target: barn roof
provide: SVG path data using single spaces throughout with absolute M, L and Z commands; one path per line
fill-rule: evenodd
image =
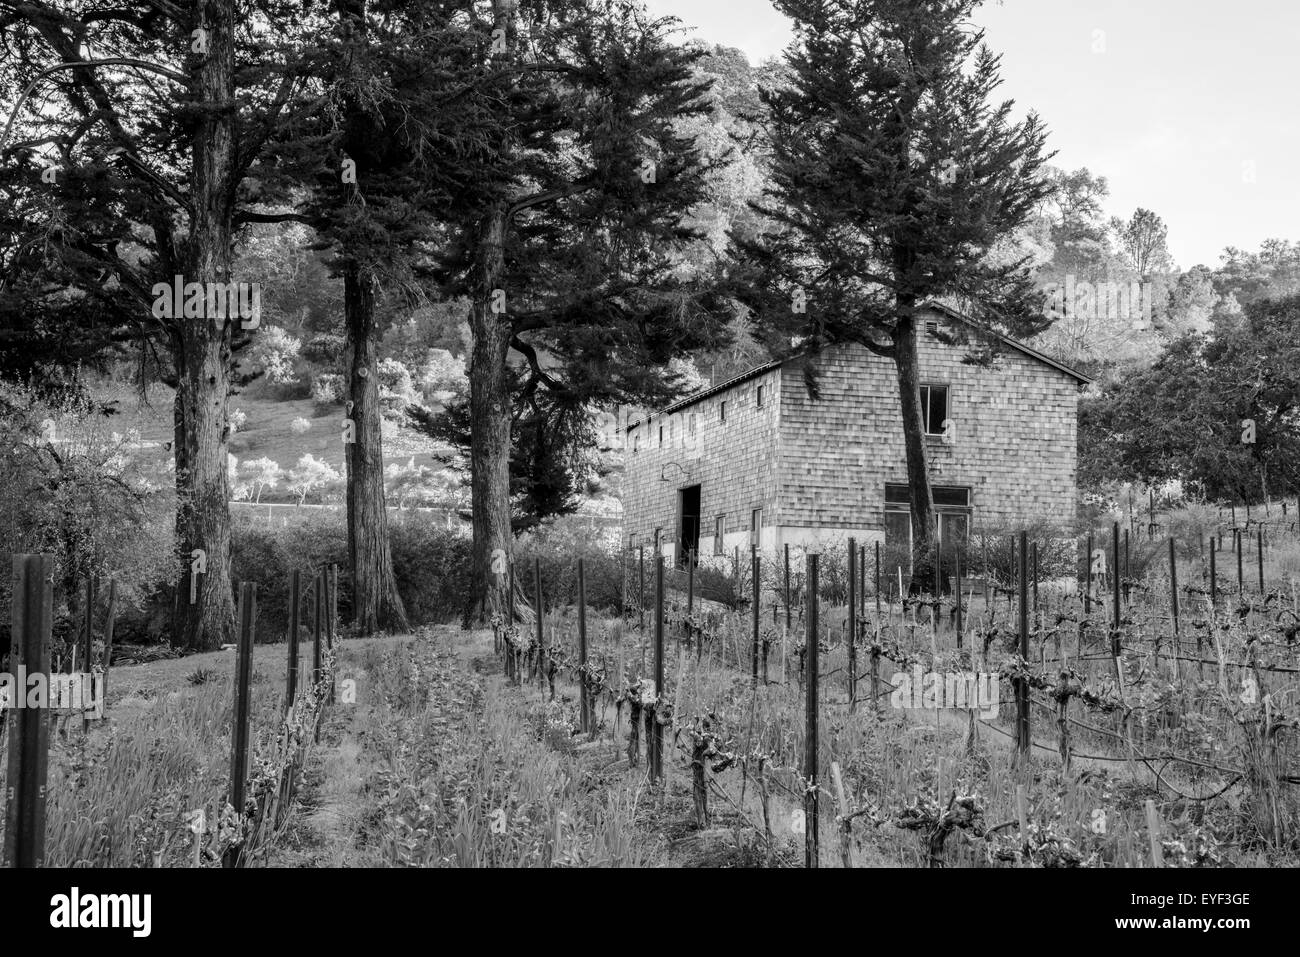
M 655 412 L 628 423 L 628 430 L 657 415 L 668 415 L 776 369 L 795 357 L 782 360 L 775 360 L 761 364 L 731 378 L 685 397 Z M 1054 368 L 1084 384 L 1089 384 L 1094 380 L 1085 374 L 1015 339 L 1000 333 L 993 334 L 1004 345 Z M 974 320 L 955 309 L 936 300 L 929 300 L 922 304 L 919 309 L 929 308 L 942 313 L 955 321 L 974 326 Z

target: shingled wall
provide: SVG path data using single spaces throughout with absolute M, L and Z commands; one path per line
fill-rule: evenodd
M 677 413 L 656 414 L 630 428 L 625 452 L 624 507 L 624 541 L 636 545 L 652 545 L 655 527 L 662 527 L 665 556 L 674 556 L 679 490 L 697 484 L 701 485 L 701 560 L 715 565 L 714 519 L 724 516 L 723 558 L 731 559 L 737 546 L 748 553 L 752 510 L 762 507 L 765 530 L 760 544 L 765 548 L 772 547 L 777 499 L 776 454 L 780 404 L 777 390 L 781 371 L 774 369 L 691 404 Z M 762 409 L 757 406 L 758 387 L 764 390 Z M 726 422 L 722 421 L 722 402 L 726 402 Z M 663 432 L 663 447 L 659 443 L 660 428 Z
M 748 549 L 751 509 L 763 507 L 764 528 L 761 548 L 832 542 L 851 535 L 868 542 L 884 535 L 884 487 L 887 482 L 906 482 L 905 454 L 893 362 L 856 345 L 825 349 L 818 357 L 820 400 L 809 398 L 797 364 L 771 369 L 690 404 L 671 415 L 656 414 L 630 430 L 624 487 L 624 538 L 632 544 L 651 544 L 655 527 L 662 527 L 667 556 L 677 529 L 677 490 L 700 483 L 702 499 L 701 556 L 707 561 L 714 552 L 713 517 L 725 514 L 725 557 Z M 1068 524 L 1074 518 L 1078 379 L 1008 345 L 990 368 L 961 362 L 971 347 L 945 343 L 923 332 L 919 345 L 921 382 L 949 385 L 949 417 L 954 420 L 956 441 L 948 446 L 938 437 L 926 437 L 932 484 L 971 487 L 974 527 L 1041 521 Z M 695 446 L 689 446 L 689 415 L 695 413 Z M 764 407 L 757 408 L 756 391 L 764 386 Z M 665 447 L 658 447 L 659 427 L 664 427 Z M 720 405 L 727 402 L 726 422 L 721 421 Z

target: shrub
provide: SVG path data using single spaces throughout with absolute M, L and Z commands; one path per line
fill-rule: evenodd
M 345 347 L 345 341 L 342 336 L 328 333 L 323 333 L 312 337 L 299 349 L 299 355 L 310 362 L 325 368 L 336 371 Z
M 265 524 L 265 519 L 245 514 L 235 516 L 232 537 L 232 571 L 235 579 L 258 582 L 258 640 L 282 641 L 287 633 L 290 574 L 295 567 L 303 573 L 301 584 L 304 596 L 311 581 L 311 569 L 331 562 L 339 564 L 338 612 L 344 622 L 350 617 L 353 591 L 347 568 L 347 528 L 342 512 L 319 512 L 309 517 L 291 518 L 283 524 Z M 397 587 L 412 625 L 458 622 L 468 590 L 470 539 L 440 525 L 436 520 L 413 517 L 389 527 Z M 299 617 L 304 628 L 310 628 L 310 604 L 305 600 Z
M 311 399 L 319 407 L 326 407 L 339 404 L 344 401 L 345 387 L 344 379 L 341 375 L 333 373 L 320 373 L 313 376 L 311 387 Z
M 586 520 L 579 516 L 566 516 L 540 526 L 520 537 L 514 549 L 517 587 L 532 600 L 534 558 L 540 562 L 544 599 L 548 608 L 557 603 L 565 605 L 577 604 L 577 560 L 580 556 L 584 561 L 586 600 L 589 609 L 620 611 L 622 606 L 623 570 L 622 559 L 616 543 L 603 541 L 600 535 L 593 533 Z
M 298 382 L 294 368 L 295 361 L 299 355 L 301 347 L 301 340 L 292 336 L 279 326 L 267 325 L 255 337 L 252 350 L 252 358 L 268 382 L 277 385 L 288 385 Z
M 154 460 L 111 429 L 112 420 L 102 407 L 82 396 L 44 397 L 26 386 L 0 385 L 0 536 L 11 553 L 47 553 L 54 557 L 55 635 L 67 635 L 73 611 L 79 607 L 86 577 L 97 574 L 101 579 L 100 602 L 106 601 L 109 577 L 117 579 L 118 607 L 123 617 L 170 578 L 177 566 L 174 548 L 174 485 L 162 462 Z M 10 622 L 10 578 L 0 588 L 0 646 L 4 646 Z
M 417 398 L 411 374 L 405 365 L 396 359 L 386 358 L 378 362 L 377 371 L 379 382 L 379 395 L 382 411 L 391 416 L 400 416 L 409 404 Z

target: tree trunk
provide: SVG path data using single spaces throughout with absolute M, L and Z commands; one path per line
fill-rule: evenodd
M 355 424 L 355 441 L 346 445 L 347 473 L 346 493 L 349 552 L 354 581 L 353 620 L 359 634 L 371 634 L 378 630 L 406 630 L 409 626 L 393 573 L 385 498 L 377 366 L 377 332 L 375 320 L 373 279 L 363 267 L 351 262 L 344 271 L 345 317 L 351 366 L 350 377 L 351 417 Z
M 932 580 L 927 571 L 935 529 L 935 514 L 925 451 L 924 429 L 920 399 L 920 383 L 916 328 L 914 318 L 909 314 L 899 318 L 893 337 L 895 362 L 904 432 L 907 470 L 913 528 L 913 573 L 909 591 L 915 592 L 919 584 Z
M 470 324 L 473 341 L 470 369 L 471 492 L 473 536 L 471 591 L 465 613 L 465 625 L 484 624 L 499 612 L 513 621 L 513 596 L 508 596 L 507 577 L 512 545 L 510 498 L 511 398 L 506 358 L 512 333 L 507 315 L 492 313 L 493 290 L 498 288 L 504 268 L 503 242 L 505 227 L 504 210 L 494 210 L 485 220 L 479 239 L 477 270 L 478 283 L 470 313 Z
M 180 433 L 176 447 L 179 539 L 182 563 L 179 638 L 192 650 L 211 650 L 233 638 L 234 607 L 230 568 L 229 488 L 227 478 L 227 407 L 229 383 L 231 319 L 176 317 L 173 341 L 177 354 L 177 393 Z M 207 35 L 207 52 L 197 63 L 193 94 L 201 106 L 192 143 L 193 185 L 193 221 L 188 243 L 189 282 L 230 282 L 232 218 L 235 189 L 234 0 L 211 0 L 203 5 L 203 27 Z M 201 548 L 206 556 L 206 572 L 202 575 L 194 604 L 189 603 L 189 571 L 192 551 Z

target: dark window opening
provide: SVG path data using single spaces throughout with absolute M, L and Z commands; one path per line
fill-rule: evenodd
M 942 435 L 944 431 L 943 423 L 948 417 L 948 408 L 949 390 L 947 386 L 933 385 L 922 385 L 920 389 L 921 395 L 922 418 L 926 433 L 933 435 Z
M 757 407 L 761 408 L 763 407 L 764 391 L 764 386 L 758 385 L 756 392 L 756 401 Z
M 724 538 L 725 526 L 725 516 L 721 515 L 715 519 L 714 556 L 720 556 L 725 554 Z
M 726 400 L 720 402 L 720 421 L 725 422 L 726 420 Z
M 675 557 L 675 563 L 677 568 L 686 568 L 688 561 L 697 562 L 701 519 L 701 487 L 697 485 L 679 490 L 679 525 L 678 548 Z

